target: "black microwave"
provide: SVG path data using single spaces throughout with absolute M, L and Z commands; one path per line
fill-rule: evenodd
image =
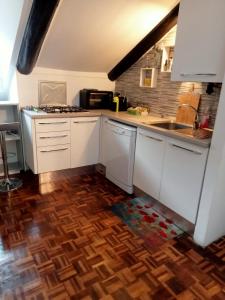
M 87 109 L 109 109 L 113 99 L 113 92 L 111 91 L 102 91 L 95 89 L 84 89 L 80 90 L 80 107 Z

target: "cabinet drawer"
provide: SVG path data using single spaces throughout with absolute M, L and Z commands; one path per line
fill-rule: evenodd
M 70 144 L 65 144 L 67 145 L 59 145 L 55 146 L 41 147 L 37 148 L 37 155 L 38 169 L 38 173 L 53 171 L 70 168 Z
M 54 118 L 50 118 L 52 119 L 44 119 L 36 120 L 35 122 L 36 128 L 36 132 L 47 132 L 54 131 L 69 131 L 70 129 L 70 119 Z
M 70 144 L 70 132 L 68 131 L 64 131 L 60 132 L 49 132 L 37 133 L 36 138 L 36 142 L 38 147 L 43 146 L 62 145 L 66 144 Z

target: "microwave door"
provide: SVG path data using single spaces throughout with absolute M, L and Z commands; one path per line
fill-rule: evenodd
M 90 98 L 90 106 L 92 107 L 101 108 L 102 99 L 100 98 Z

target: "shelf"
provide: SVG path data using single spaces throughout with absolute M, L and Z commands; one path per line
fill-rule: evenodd
M 7 160 L 8 164 L 9 174 L 15 174 L 20 172 L 24 167 L 23 149 L 22 140 L 21 129 L 21 125 L 16 129 L 10 129 L 10 126 L 7 126 L 5 138 L 7 151 Z M 20 113 L 18 103 L 13 102 L 9 101 L 0 101 L 0 124 L 9 123 L 13 123 L 15 122 L 20 123 Z M 1 148 L 0 150 L 0 176 L 4 175 L 3 174 L 3 164 L 1 156 Z
M 154 88 L 156 87 L 158 71 L 156 68 L 141 68 L 140 73 L 140 87 Z
M 19 163 L 18 162 L 14 162 L 12 163 L 8 163 L 9 172 L 10 176 L 12 174 L 18 174 L 21 170 L 22 169 Z M 3 176 L 3 166 L 4 165 L 0 164 L 0 176 Z
M 163 48 L 162 59 L 161 68 L 161 72 L 167 72 L 167 73 L 171 72 L 173 60 L 174 52 L 174 46 L 166 46 Z
M 10 133 L 9 135 L 7 132 L 6 137 L 6 142 L 12 141 L 16 141 L 20 140 L 20 138 L 19 134 Z

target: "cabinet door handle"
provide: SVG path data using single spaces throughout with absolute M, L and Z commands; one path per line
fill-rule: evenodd
M 37 124 L 44 125 L 57 124 L 65 124 L 69 122 L 63 121 L 61 122 L 40 122 Z
M 94 120 L 90 121 L 76 121 L 72 122 L 75 124 L 84 123 L 96 123 L 97 121 L 98 120 Z
M 186 151 L 199 155 L 202 155 L 202 153 L 198 151 L 190 149 L 180 146 L 173 144 L 171 144 L 172 146 Z
M 218 74 L 214 73 L 181 73 L 180 75 L 184 77 L 189 76 L 215 76 Z
M 44 139 L 55 138 L 61 138 L 69 136 L 67 135 L 60 135 L 56 136 L 40 136 L 40 139 Z
M 68 149 L 69 148 L 62 148 L 60 149 L 45 150 L 41 150 L 39 151 L 45 153 L 50 152 L 63 151 L 64 151 Z
M 140 135 L 144 136 L 145 137 L 159 142 L 163 142 L 163 140 L 161 140 L 161 139 L 150 136 L 140 133 Z

